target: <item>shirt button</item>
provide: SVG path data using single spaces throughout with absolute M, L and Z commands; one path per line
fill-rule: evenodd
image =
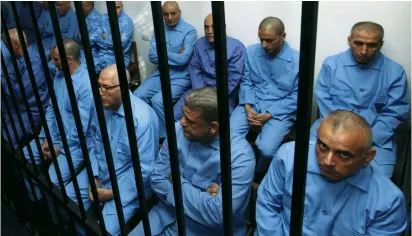
M 326 210 L 322 210 L 322 214 L 325 215 L 327 215 L 327 211 Z

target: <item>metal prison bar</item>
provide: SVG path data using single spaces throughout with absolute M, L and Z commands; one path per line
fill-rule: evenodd
M 301 43 L 297 124 L 298 130 L 305 132 L 297 137 L 295 157 L 303 157 L 303 165 L 295 160 L 295 170 L 301 168 L 302 171 L 294 171 L 294 178 L 291 225 L 291 235 L 300 235 L 301 233 L 305 183 L 307 159 L 307 145 L 309 137 L 311 99 L 313 84 L 313 69 L 316 38 L 317 10 L 318 2 L 303 2 L 302 6 Z M 171 95 L 169 72 L 162 14 L 161 2 L 151 2 L 159 64 L 166 121 L 166 125 L 170 154 L 173 186 L 179 235 L 186 235 L 182 199 L 179 167 Z M 125 105 L 126 124 L 128 132 L 140 202 L 141 202 L 145 234 L 150 236 L 150 228 L 144 202 L 143 183 L 140 169 L 137 144 L 133 127 L 132 113 L 125 72 L 125 67 L 121 48 L 119 27 L 114 2 L 107 2 L 108 11 L 114 44 L 122 98 Z M 104 115 L 97 83 L 84 15 L 80 10 L 80 2 L 75 4 L 77 11 L 77 15 L 90 76 L 96 108 L 103 139 L 110 177 L 113 187 L 118 215 L 122 234 L 126 234 L 123 214 L 120 204 L 120 196 L 118 191 L 114 168 Z M 212 2 L 212 11 L 215 27 L 217 83 L 219 107 L 219 123 L 229 124 L 228 107 L 226 41 L 224 6 L 223 2 Z M 49 6 L 57 43 L 72 107 L 88 174 L 93 196 L 97 200 L 97 192 L 94 183 L 88 154 L 72 84 L 71 83 L 61 34 L 53 1 Z M 230 152 L 230 127 L 226 125 L 221 127 L 220 133 L 223 206 L 225 235 L 232 235 L 232 210 Z M 70 199 L 68 204 L 63 200 L 56 188 L 52 189 L 46 185 L 45 176 L 41 174 L 37 179 L 31 166 L 24 165 L 24 158 L 19 158 L 18 162 L 29 175 L 38 181 L 40 185 L 67 209 L 70 214 L 93 234 L 106 234 L 100 211 L 99 216 L 101 226 L 100 231 L 92 218 L 86 219 L 77 206 Z M 34 22 L 39 50 L 44 69 L 48 67 L 36 21 Z M 48 73 L 45 74 L 52 100 L 56 99 Z M 32 3 L 28 3 L 33 18 L 34 10 Z M 54 109 L 58 114 L 57 104 L 53 104 Z M 24 53 L 27 54 L 27 47 Z

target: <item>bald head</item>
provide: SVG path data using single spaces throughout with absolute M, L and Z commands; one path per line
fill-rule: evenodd
M 355 24 L 352 28 L 350 34 L 352 38 L 354 32 L 357 31 L 363 31 L 377 33 L 380 37 L 380 42 L 382 42 L 384 37 L 384 30 L 382 26 L 381 25 L 374 22 L 366 21 L 362 22 L 359 22 Z
M 117 66 L 116 64 L 113 64 L 108 66 L 101 71 L 100 77 L 104 77 L 111 78 L 114 84 L 119 84 L 119 79 L 118 75 Z M 131 82 L 130 81 L 130 74 L 127 69 L 125 70 L 126 74 L 127 83 Z
M 63 42 L 64 47 L 66 55 L 66 57 L 72 57 L 73 60 L 79 61 L 80 59 L 80 46 L 77 42 L 72 39 L 64 39 Z
M 10 38 L 12 44 L 11 46 L 13 50 L 16 57 L 20 57 L 23 56 L 23 52 L 21 44 L 19 38 L 18 34 L 17 29 L 13 28 L 13 29 L 8 30 Z M 23 33 L 22 31 L 25 42 L 27 48 L 30 47 L 27 43 L 27 41 L 26 36 L 24 32 Z
M 165 1 L 163 5 L 163 8 L 168 7 L 172 7 L 178 9 L 176 10 L 180 10 L 180 8 L 177 2 L 175 1 Z
M 284 33 L 285 32 L 285 28 L 283 23 L 279 18 L 275 17 L 267 17 L 260 23 L 259 28 L 259 30 L 274 30 L 278 36 Z
M 364 118 L 357 114 L 353 112 L 344 110 L 337 110 L 331 112 L 324 118 L 319 126 L 319 128 L 324 124 L 329 124 L 332 128 L 332 133 L 351 133 L 359 135 L 363 135 L 364 139 L 364 146 L 365 150 L 369 150 L 373 144 L 372 134 L 372 130 L 368 122 Z
M 12 43 L 16 42 L 20 44 L 20 42 L 17 30 L 18 29 L 15 28 L 11 29 L 7 32 L 9 32 L 10 40 L 11 38 Z M 26 35 L 23 30 L 22 34 L 23 32 L 23 36 L 25 40 L 27 46 Z

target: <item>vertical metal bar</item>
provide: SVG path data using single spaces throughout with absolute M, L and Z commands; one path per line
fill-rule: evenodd
M 112 35 L 113 44 L 116 60 L 117 67 L 124 110 L 125 113 L 126 125 L 131 153 L 132 155 L 133 167 L 135 175 L 136 186 L 138 191 L 138 196 L 140 204 L 139 206 L 142 210 L 143 214 L 142 221 L 143 221 L 144 231 L 147 236 L 151 235 L 150 230 L 150 224 L 149 224 L 147 207 L 145 203 L 144 183 L 142 177 L 137 141 L 134 125 L 133 116 L 130 99 L 129 92 L 128 83 L 126 77 L 126 67 L 124 63 L 124 59 L 121 38 L 119 27 L 118 17 L 116 11 L 116 5 L 114 1 L 107 1 L 106 3 Z
M 105 152 L 106 158 L 111 160 L 113 159 L 110 144 L 109 136 L 108 136 L 105 118 L 102 104 L 95 71 L 95 67 L 93 59 L 92 49 L 90 44 L 88 30 L 86 24 L 84 13 L 82 9 L 82 2 L 74 2 L 75 7 L 82 41 L 89 75 L 96 109 L 97 114 L 100 128 L 102 136 L 103 145 Z M 86 162 L 86 166 L 89 178 L 89 180 L 93 196 L 94 199 L 98 199 L 94 203 L 95 210 L 96 214 L 99 218 L 100 225 L 101 231 L 103 235 L 107 235 L 104 219 L 101 211 L 94 179 L 93 173 L 90 167 L 90 163 Z M 113 165 L 108 165 L 109 169 L 115 170 Z
M 2 128 L 6 134 L 6 136 L 10 143 L 11 139 L 12 141 L 11 136 L 9 130 L 5 124 L 4 122 L 1 122 Z M 1 117 L 2 121 L 6 120 L 5 119 L 4 115 L 5 114 L 1 113 Z M 13 152 L 15 151 L 13 145 L 10 145 L 10 148 L 11 146 Z M 14 119 L 10 118 L 10 121 L 13 122 L 13 120 Z M 3 136 L 3 141 L 5 140 Z
M 296 138 L 293 180 L 292 203 L 290 225 L 290 236 L 302 235 L 302 226 L 303 220 L 305 195 L 308 153 L 309 147 L 308 147 L 310 131 L 313 89 L 314 68 L 316 48 L 317 25 L 318 13 L 318 2 L 313 2 L 303 1 L 302 6 L 301 31 L 300 44 L 300 53 L 299 76 L 298 93 L 297 116 L 296 128 L 299 132 Z
M 228 88 L 228 75 L 227 50 L 225 24 L 225 16 L 224 1 L 212 1 L 212 10 L 214 31 L 216 60 L 215 61 L 216 68 L 218 103 L 218 108 L 219 128 L 220 152 L 220 160 L 222 183 L 223 216 L 224 230 L 224 235 L 231 236 L 233 227 L 232 224 L 232 192 L 231 169 L 231 158 L 230 135 L 229 109 Z
M 157 51 L 158 55 L 160 76 L 161 83 L 165 117 L 167 136 L 169 150 L 173 187 L 177 222 L 179 235 L 181 236 L 186 235 L 184 208 L 183 210 L 181 187 L 179 164 L 176 139 L 176 135 L 174 119 L 172 99 L 170 79 L 168 60 L 165 36 L 161 1 L 151 1 L 152 12 Z
M 9 108 L 8 101 L 4 100 L 4 107 L 6 110 L 9 117 L 9 121 L 11 125 L 12 130 L 16 138 L 17 137 L 18 137 L 17 127 L 16 129 L 14 118 L 12 116 L 11 112 Z M 10 136 L 9 142 L 11 143 L 16 142 L 18 149 L 20 149 L 19 145 L 20 146 L 16 140 L 13 141 Z M 3 112 L 2 114 L 2 125 L 3 123 L 6 128 L 7 126 L 7 124 L 5 124 L 6 119 L 3 116 Z M 3 98 L 5 97 L 4 93 L 4 89 L 2 86 L 2 93 L 1 93 Z
M 20 24 L 20 20 L 18 16 L 17 10 L 15 4 L 15 2 L 11 2 L 12 11 L 15 17 L 15 21 L 17 30 L 25 61 L 31 83 L 36 101 L 41 118 L 44 122 L 44 128 L 49 145 L 53 143 L 51 139 L 50 133 L 48 127 L 44 110 L 43 105 L 41 101 L 33 71 L 25 40 L 22 33 L 22 28 Z M 81 214 L 84 220 L 86 218 L 86 214 L 81 196 L 81 195 L 73 164 L 71 159 L 67 159 L 70 173 L 72 177 L 75 192 L 78 202 Z M 55 152 L 53 148 L 50 148 L 51 155 L 53 155 L 52 159 L 57 157 Z M 47 74 L 47 71 L 43 73 Z M 42 50 L 38 53 L 43 52 Z
M 29 104 L 27 98 L 20 72 L 17 63 L 17 59 L 13 51 L 10 51 L 11 58 L 13 65 L 15 74 L 19 85 L 20 91 L 22 95 L 26 109 L 30 124 L 33 132 L 35 131 L 35 127 L 34 123 Z M 9 75 L 7 70 L 8 70 L 2 54 L 1 55 L 2 65 L 6 82 L 12 97 L 13 105 L 15 106 L 18 120 L 21 128 L 23 138 L 26 134 L 26 130 L 24 124 L 15 95 L 13 89 Z M 11 41 L 7 27 L 6 22 L 2 15 L 2 22 L 3 32 L 5 36 L 8 45 L 12 45 Z M 38 175 L 38 171 L 36 166 L 30 145 L 27 147 L 30 154 L 31 160 L 34 166 L 34 170 L 37 176 Z M 35 140 L 40 156 L 41 161 L 44 159 L 41 150 L 41 145 L 37 137 Z M 18 136 L 14 138 L 18 139 Z
M 87 146 L 82 125 L 79 111 L 76 99 L 76 97 L 69 69 L 66 57 L 65 49 L 64 48 L 62 36 L 58 19 L 55 6 L 55 2 L 49 2 L 48 6 L 52 20 L 53 27 L 55 32 L 56 42 L 58 49 L 66 84 L 69 96 L 70 103 L 72 108 L 73 115 L 75 122 L 79 140 L 84 160 L 88 160 L 86 162 L 90 163 L 89 155 Z M 69 166 L 73 164 L 71 158 L 67 158 L 67 161 L 71 163 Z M 77 180 L 74 177 L 73 181 Z M 80 201 L 78 204 L 80 205 Z

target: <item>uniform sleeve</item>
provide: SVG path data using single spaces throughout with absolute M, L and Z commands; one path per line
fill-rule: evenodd
M 194 49 L 194 54 L 191 60 L 189 67 L 189 72 L 193 90 L 204 87 L 204 78 L 202 73 L 201 72 L 201 66 L 202 66 L 201 62 L 201 58 L 199 54 L 199 48 L 201 48 L 197 45 Z
M 378 112 L 377 117 L 375 121 L 372 126 L 373 137 L 373 141 L 378 147 L 385 148 L 392 148 L 390 141 L 393 136 L 395 130 L 399 124 L 405 122 L 407 118 L 410 104 L 409 105 L 410 98 L 405 71 L 402 71 L 399 77 L 389 86 L 388 91 L 388 95 L 387 102 Z
M 375 218 L 371 220 L 370 224 L 367 228 L 367 235 L 401 235 L 403 231 L 405 231 L 408 225 L 407 221 L 408 217 L 406 210 L 406 204 L 403 195 L 399 194 L 392 203 L 393 204 L 389 205 L 387 210 L 382 212 L 377 212 Z
M 331 85 L 331 70 L 330 66 L 324 63 L 322 66 L 316 82 L 316 85 L 315 92 L 317 104 L 320 112 L 320 118 L 326 117 L 326 116 L 330 111 L 335 110 L 333 106 L 332 99 L 332 98 L 329 92 Z
M 260 185 L 258 191 L 258 196 L 256 204 L 256 219 L 257 227 L 255 232 L 255 236 L 278 235 L 287 235 L 283 232 L 282 208 L 283 208 L 282 199 L 284 194 L 285 178 L 285 165 L 282 160 L 284 155 L 288 155 L 284 146 L 282 146 L 273 160 L 267 173 Z
M 148 55 L 150 62 L 151 62 L 156 65 L 158 65 L 158 57 L 156 45 L 155 35 L 153 35 L 151 40 L 150 42 L 149 55 Z
M 130 45 L 132 41 L 133 29 L 133 24 L 130 22 L 126 20 L 119 22 L 119 27 L 121 35 L 121 39 L 122 47 L 123 50 L 127 49 Z M 102 39 L 100 39 L 102 43 L 105 48 L 113 49 L 113 44 L 112 33 L 108 33 L 107 35 L 106 33 L 106 38 L 104 39 L 100 37 Z
M 70 16 L 69 21 L 68 28 L 69 26 L 67 33 L 63 34 L 63 39 L 67 39 L 69 38 L 75 40 L 77 40 L 77 38 L 79 31 L 76 15 L 74 14 Z
M 193 27 L 185 36 L 183 43 L 184 50 L 183 53 L 179 54 L 179 53 L 168 52 L 168 62 L 170 66 L 185 66 L 189 63 L 193 53 L 194 48 L 196 41 L 196 31 Z
M 40 30 L 41 36 L 42 38 L 46 38 L 54 35 L 54 30 L 52 25 L 50 15 L 48 18 L 43 15 L 39 20 L 38 26 Z
M 153 172 L 151 178 L 151 186 L 156 195 L 160 198 L 159 199 L 168 205 L 172 198 L 174 203 L 173 191 L 173 187 L 169 179 L 171 172 L 169 154 L 167 138 L 165 140 L 162 148 L 159 152 L 158 158 L 155 162 Z
M 104 147 L 102 145 L 101 137 L 98 137 L 98 131 L 97 133 L 98 128 L 100 131 L 99 124 L 97 118 L 97 113 L 94 113 L 93 116 L 90 127 L 90 130 L 87 137 L 89 154 L 93 175 L 94 177 L 98 177 L 99 175 L 99 155 L 96 151 L 96 148 Z
M 250 70 L 251 66 L 249 60 L 251 60 L 249 59 L 246 53 L 245 58 L 245 64 L 242 78 L 241 79 L 240 84 L 239 105 L 252 104 L 256 104 L 256 97 L 254 89 L 254 85 L 252 81 L 250 76 L 251 72 Z
M 272 104 L 267 110 L 267 112 L 271 114 L 273 118 L 276 118 L 282 120 L 286 118 L 287 117 L 295 117 L 297 109 L 297 105 L 298 85 L 298 75 L 296 75 L 296 77 L 292 85 L 288 95 L 285 97 Z
M 242 45 L 238 45 L 240 46 L 237 46 L 233 55 L 228 61 L 229 68 L 228 69 L 229 92 L 229 94 L 237 87 L 241 79 L 245 63 L 245 47 Z
M 219 182 L 219 194 L 215 197 L 208 194 L 204 188 L 204 190 L 193 186 L 190 182 L 181 177 L 182 183 L 182 189 L 183 207 L 185 211 L 185 215 L 197 222 L 211 228 L 219 228 L 223 226 L 223 215 L 222 194 L 221 190 L 222 186 Z M 238 212 L 243 206 L 250 193 L 250 188 L 253 177 L 255 162 L 253 158 L 250 158 L 254 155 L 250 149 L 246 151 L 244 147 L 239 146 L 234 148 L 240 155 L 234 158 L 231 164 L 232 168 L 232 208 L 233 213 Z M 240 152 L 239 150 L 244 150 L 244 152 Z

